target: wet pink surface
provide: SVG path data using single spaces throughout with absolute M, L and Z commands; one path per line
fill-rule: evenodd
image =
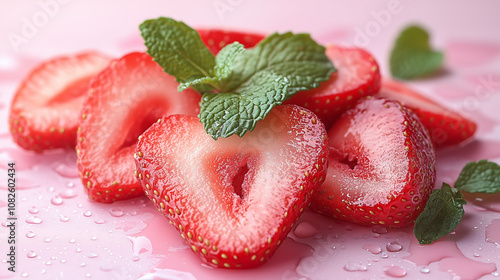
M 431 245 L 420 246 L 413 236 L 413 228 L 387 229 L 379 227 L 363 227 L 335 220 L 307 211 L 269 262 L 259 268 L 248 270 L 224 270 L 204 267 L 177 233 L 145 197 L 111 204 L 98 204 L 87 199 L 78 176 L 74 151 L 61 150 L 37 155 L 20 149 L 11 141 L 6 123 L 10 99 L 19 83 L 37 62 L 56 55 L 94 49 L 116 56 L 135 50 L 144 50 L 137 26 L 144 20 L 162 15 L 180 19 L 194 26 L 210 26 L 267 32 L 291 30 L 310 33 L 322 43 L 353 45 L 365 39 L 364 45 L 378 60 L 383 74 L 388 72 L 387 56 L 397 32 L 407 24 L 418 19 L 432 31 L 433 42 L 446 52 L 446 74 L 410 82 L 413 86 L 457 109 L 478 122 L 478 133 L 471 143 L 437 152 L 437 187 L 444 181 L 452 184 L 467 161 L 487 159 L 500 163 L 500 98 L 500 38 L 498 34 L 500 3 L 496 1 L 485 1 L 480 8 L 471 3 L 441 2 L 430 8 L 430 4 L 411 1 L 370 1 L 359 7 L 358 3 L 312 0 L 306 4 L 284 1 L 199 1 L 197 9 L 192 9 L 193 3 L 152 0 L 147 7 L 137 2 L 53 1 L 37 3 L 16 1 L 2 3 L 0 14 L 0 60 L 0 118 L 0 180 L 7 181 L 7 163 L 16 162 L 17 196 L 16 215 L 17 261 L 15 274 L 7 270 L 7 190 L 4 183 L 0 187 L 0 279 L 314 279 L 371 279 L 499 279 L 500 257 L 499 195 L 467 195 L 466 215 L 454 233 Z M 36 26 L 35 34 L 16 46 L 8 39 L 14 34 L 22 34 L 24 20 L 33 21 L 33 16 L 51 12 L 45 25 Z M 388 15 L 390 5 L 398 8 Z M 52 10 L 41 3 L 53 3 Z

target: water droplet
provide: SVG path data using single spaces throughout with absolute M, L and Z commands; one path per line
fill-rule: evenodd
M 66 222 L 69 221 L 69 217 L 66 216 L 62 214 L 60 214 L 60 219 L 58 219 L 62 222 Z
M 37 256 L 36 252 L 32 251 L 30 251 L 27 255 L 28 258 L 35 258 Z
M 81 248 L 78 248 L 74 251 L 78 253 L 82 252 L 82 249 Z
M 88 210 L 84 212 L 83 215 L 83 216 L 88 217 L 90 217 L 92 215 L 91 211 Z
M 353 231 L 354 229 L 352 225 L 346 225 L 345 228 L 346 231 Z
M 28 211 L 30 214 L 36 214 L 40 211 L 34 206 L 33 206 L 29 208 Z
M 45 243 L 50 243 L 51 241 L 51 239 L 49 238 L 47 238 L 45 239 L 44 240 Z
M 62 191 L 59 195 L 64 198 L 73 198 L 77 196 L 77 191 L 73 189 L 69 189 Z
M 348 263 L 344 265 L 344 270 L 351 272 L 360 271 L 366 271 L 367 269 L 367 267 L 361 263 L 355 262 L 348 262 Z
M 386 246 L 387 251 L 392 252 L 398 252 L 402 250 L 402 245 L 399 243 L 394 241 L 389 243 Z
M 55 190 L 55 188 L 54 187 L 50 187 L 46 190 L 49 192 L 54 192 Z
M 65 259 L 61 259 L 60 262 L 64 264 L 65 262 L 66 264 L 66 260 Z
M 387 228 L 379 225 L 377 225 L 372 228 L 372 232 L 378 234 L 386 234 L 388 232 Z
M 76 242 L 76 240 L 74 239 L 70 239 L 69 242 L 70 243 L 72 244 Z
M 80 267 L 85 267 L 86 265 L 86 263 L 82 263 L 81 262 Z
M 101 271 L 106 271 L 104 272 L 111 271 L 113 268 L 111 264 L 110 264 L 104 264 L 100 266 Z
M 103 224 L 106 222 L 102 219 L 96 219 L 94 222 L 97 224 Z
M 406 270 L 398 266 L 389 266 L 391 267 L 386 267 L 385 274 L 392 277 L 399 277 L 397 278 L 403 277 L 407 274 Z
M 51 200 L 51 203 L 54 205 L 61 205 L 63 202 L 63 200 L 61 196 L 57 195 L 58 196 L 54 196 Z
M 32 238 L 35 237 L 35 233 L 32 231 L 28 231 L 25 236 L 28 238 Z
M 86 276 L 86 278 L 91 278 L 91 274 L 89 273 L 87 273 Z
M 87 255 L 88 258 L 96 258 L 98 255 L 97 254 L 93 252 L 89 252 Z
M 26 223 L 33 224 L 39 224 L 43 222 L 43 221 L 40 217 L 36 216 L 32 216 L 26 219 Z
M 373 244 L 367 244 L 362 246 L 363 249 L 368 251 L 373 254 L 378 254 L 382 252 L 382 250 L 380 246 Z
M 430 269 L 428 267 L 424 267 L 420 269 L 420 271 L 421 273 L 426 274 L 430 273 Z
M 29 275 L 26 271 L 24 274 L 23 272 L 21 276 L 24 278 L 27 278 Z
M 124 215 L 124 212 L 120 209 L 119 209 L 114 208 L 110 209 L 110 214 L 115 217 L 120 217 Z
M 53 263 L 50 261 L 48 261 L 44 263 L 48 266 L 49 266 Z
M 4 227 L 7 227 L 8 223 L 9 224 L 7 220 L 3 220 L 5 221 L 2 221 L 1 225 Z
M 132 257 L 132 261 L 135 261 L 133 262 L 138 261 L 140 260 L 140 257 L 136 255 Z
M 97 237 L 96 236 L 92 236 L 91 239 L 93 241 L 97 240 Z
M 78 203 L 77 206 L 78 208 L 82 208 L 83 206 L 83 204 L 82 203 Z
M 72 188 L 76 185 L 72 182 L 69 182 L 65 185 L 69 188 Z

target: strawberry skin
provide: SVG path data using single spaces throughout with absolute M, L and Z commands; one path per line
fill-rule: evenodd
M 324 183 L 313 196 L 312 209 L 325 215 L 364 225 L 376 224 L 391 227 L 401 227 L 411 224 L 423 209 L 428 198 L 434 187 L 435 179 L 435 152 L 427 132 L 418 119 L 402 105 L 394 101 L 368 97 L 363 99 L 353 108 L 344 113 L 329 131 L 329 142 L 330 150 L 327 177 Z
M 47 150 L 59 148 L 69 148 L 73 149 L 76 143 L 76 134 L 78 123 L 78 114 L 74 113 L 80 111 L 90 80 L 109 64 L 110 58 L 98 53 L 90 52 L 70 56 L 58 57 L 45 62 L 33 70 L 22 83 L 14 95 L 10 109 L 9 121 L 10 129 L 14 142 L 24 149 L 40 152 Z
M 420 119 L 423 124 L 430 133 L 431 139 L 436 148 L 440 148 L 444 147 L 457 145 L 471 138 L 475 133 L 477 126 L 474 122 L 447 108 L 423 96 L 402 83 L 393 80 L 383 79 L 381 89 L 377 96 L 385 98 L 396 100 L 413 111 Z
M 235 31 L 231 30 L 217 29 L 197 29 L 198 32 L 202 40 L 209 50 L 215 55 L 225 46 L 232 43 L 237 41 L 245 46 L 245 48 L 250 48 L 254 46 L 266 37 L 262 34 L 243 32 Z
M 201 96 L 197 93 L 189 89 L 181 93 L 177 92 L 178 84 L 173 77 L 165 73 L 159 65 L 146 53 L 132 53 L 111 62 L 108 68 L 102 71 L 92 82 L 81 112 L 79 116 L 80 120 L 77 137 L 77 150 L 78 168 L 83 185 L 90 199 L 100 202 L 109 203 L 118 200 L 133 198 L 145 194 L 134 175 L 135 166 L 133 156 L 138 137 L 143 132 L 153 123 L 163 116 L 170 114 L 182 114 L 197 115 L 199 111 L 199 103 Z
M 300 92 L 291 97 L 286 103 L 296 104 L 309 109 L 315 113 L 322 121 L 328 129 L 342 113 L 353 106 L 359 98 L 372 95 L 379 91 L 381 78 L 378 64 L 372 55 L 363 49 L 357 48 L 348 48 L 336 46 L 328 46 L 325 53 L 337 69 L 332 75 L 329 80 L 320 85 L 320 87 L 307 91 Z
M 140 138 L 135 155 L 138 177 L 147 195 L 158 209 L 180 233 L 193 250 L 207 265 L 226 268 L 250 268 L 265 262 L 271 257 L 310 202 L 311 195 L 324 179 L 328 152 L 326 130 L 314 114 L 303 108 L 293 105 L 284 105 L 273 108 L 266 118 L 260 121 L 252 132 L 248 132 L 241 138 L 235 135 L 215 141 L 204 130 L 199 118 L 177 115 L 167 117 L 150 127 Z

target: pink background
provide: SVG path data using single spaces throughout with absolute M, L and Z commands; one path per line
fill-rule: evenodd
M 40 155 L 24 152 L 12 143 L 7 129 L 7 117 L 10 100 L 19 82 L 37 62 L 59 55 L 94 49 L 118 57 L 130 51 L 144 50 L 137 26 L 145 19 L 165 16 L 184 21 L 194 27 L 219 27 L 264 32 L 285 31 L 308 32 L 322 44 L 355 45 L 366 48 L 377 58 L 383 74 L 388 76 L 388 54 L 397 33 L 407 24 L 418 23 L 430 30 L 433 45 L 446 53 L 445 70 L 430 78 L 412 81 L 411 85 L 425 94 L 457 110 L 478 122 L 479 126 L 475 140 L 463 146 L 438 152 L 438 187 L 444 181 L 452 184 L 465 163 L 472 160 L 488 159 L 500 163 L 500 35 L 500 1 L 440 1 L 437 5 L 427 1 L 396 0 L 376 1 L 271 1 L 267 0 L 147 1 L 82 1 L 72 0 L 0 1 L 0 158 L 0 179 L 6 183 L 6 163 L 16 161 L 18 181 L 16 274 L 7 271 L 6 257 L 8 229 L 2 221 L 0 244 L 0 279 L 236 279 L 332 279 L 378 279 L 396 277 L 409 279 L 499 279 L 497 270 L 500 266 L 500 195 L 468 196 L 465 218 L 455 233 L 430 246 L 419 246 L 412 234 L 412 228 L 386 231 L 380 228 L 367 228 L 336 221 L 307 212 L 269 263 L 254 270 L 218 270 L 202 266 L 177 233 L 145 198 L 105 205 L 94 203 L 86 198 L 77 175 L 74 151 L 56 151 Z M 6 189 L 4 183 L 0 186 L 0 221 L 6 220 Z

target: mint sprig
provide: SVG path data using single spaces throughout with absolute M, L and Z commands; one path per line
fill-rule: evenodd
M 444 56 L 442 52 L 432 50 L 429 41 L 429 35 L 427 31 L 418 26 L 409 26 L 402 31 L 396 41 L 390 56 L 390 70 L 393 77 L 407 80 L 424 76 L 431 74 L 441 66 Z
M 467 203 L 463 198 L 461 191 L 476 193 L 493 193 L 500 192 L 500 166 L 496 163 L 485 160 L 468 163 L 462 170 L 453 188 L 444 182 L 442 187 L 433 191 L 423 211 L 415 221 L 414 234 L 421 244 L 429 244 L 448 234 L 454 230 L 461 220 L 464 214 L 463 205 Z
M 197 32 L 185 24 L 169 18 L 159 18 L 152 20 L 147 20 L 139 26 L 149 53 L 168 74 L 175 76 L 179 84 L 179 92 L 190 87 L 204 95 L 200 104 L 200 120 L 204 125 L 205 130 L 215 139 L 236 134 L 241 137 L 248 131 L 253 130 L 257 122 L 265 117 L 271 109 L 299 91 L 312 89 L 318 87 L 322 81 L 327 81 L 336 69 L 325 54 L 325 48 L 313 41 L 308 34 L 274 34 L 263 40 L 255 47 L 247 50 L 237 42 L 226 46 L 215 57 L 203 43 Z

